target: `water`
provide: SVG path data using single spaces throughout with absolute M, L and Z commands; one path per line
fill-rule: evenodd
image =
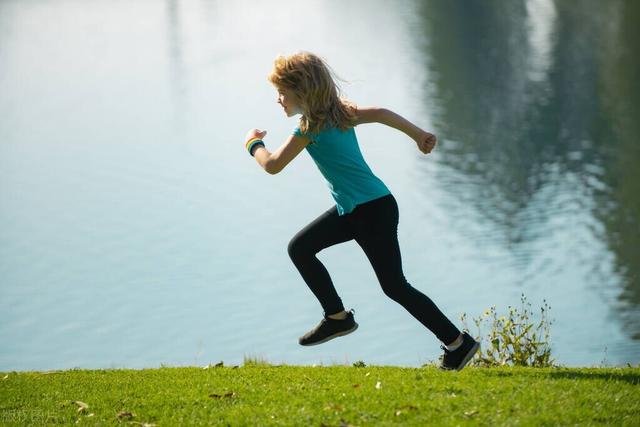
M 280 2 L 274 5 L 243 1 L 145 2 L 3 1 L 0 6 L 0 370 L 131 367 L 169 365 L 242 364 L 244 356 L 257 356 L 275 363 L 304 364 L 365 363 L 417 366 L 440 355 L 437 340 L 401 307 L 385 297 L 365 256 L 353 241 L 320 252 L 347 307 L 354 307 L 360 327 L 356 334 L 312 348 L 299 347 L 296 339 L 319 321 L 323 312 L 289 260 L 285 247 L 293 234 L 333 204 L 327 188 L 309 156 L 304 152 L 279 175 L 267 175 L 243 149 L 243 136 L 252 127 L 267 128 L 267 146 L 275 150 L 297 123 L 284 117 L 266 77 L 275 55 L 305 49 L 323 55 L 342 78 L 345 95 L 362 105 L 383 105 L 437 133 L 440 143 L 432 155 L 423 156 L 405 135 L 380 125 L 362 125 L 357 130 L 365 158 L 396 196 L 400 209 L 399 236 L 406 278 L 434 300 L 458 325 L 461 312 L 475 318 L 492 305 L 505 312 L 508 305 L 518 306 L 523 292 L 536 310 L 545 300 L 551 305 L 553 354 L 564 366 L 640 363 L 640 241 L 639 110 L 637 2 L 555 1 L 487 2 L 414 1 L 390 10 L 386 2 Z

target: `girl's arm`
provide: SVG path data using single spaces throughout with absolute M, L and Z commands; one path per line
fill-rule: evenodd
M 288 164 L 302 151 L 309 142 L 308 138 L 303 136 L 291 135 L 284 144 L 281 145 L 275 152 L 271 153 L 263 146 L 258 145 L 252 150 L 255 158 L 259 165 L 269 174 L 276 174 L 282 170 Z M 266 131 L 261 131 L 254 129 L 247 133 L 247 140 L 256 137 L 262 138 L 266 135 Z
M 423 153 L 427 154 L 435 147 L 436 141 L 435 135 L 425 131 L 398 114 L 386 108 L 372 107 L 358 107 L 356 114 L 356 125 L 364 123 L 370 123 L 375 122 L 387 125 L 401 131 L 411 138 L 417 143 L 418 147 Z

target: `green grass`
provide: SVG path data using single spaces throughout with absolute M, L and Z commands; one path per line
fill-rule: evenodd
M 261 360 L 246 360 L 242 367 L 167 367 L 139 370 L 75 370 L 47 372 L 0 372 L 0 425 L 138 425 L 153 424 L 160 426 L 208 425 L 289 425 L 304 426 L 391 425 L 567 425 L 572 424 L 640 425 L 640 368 L 466 368 L 460 372 L 443 372 L 432 366 L 417 368 L 374 366 L 273 366 Z

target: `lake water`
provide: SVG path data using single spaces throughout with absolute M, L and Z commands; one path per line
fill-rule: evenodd
M 458 326 L 461 312 L 475 318 L 494 304 L 502 314 L 525 294 L 536 312 L 545 299 L 550 306 L 552 355 L 564 366 L 640 363 L 640 58 L 638 54 L 640 1 L 419 1 L 391 2 L 287 1 L 39 1 L 3 0 L 0 7 L 0 370 L 41 370 L 71 368 L 156 367 L 166 365 L 242 364 L 244 357 L 260 357 L 274 363 L 303 364 L 365 363 L 418 366 L 442 353 L 435 337 L 397 304 L 385 297 L 365 256 L 353 240 L 320 253 L 347 308 L 354 308 L 360 327 L 355 334 L 312 348 L 298 346 L 297 338 L 319 322 L 323 311 L 288 258 L 287 243 L 298 230 L 334 204 L 323 178 L 305 152 L 278 175 L 267 175 L 244 150 L 243 137 L 250 127 L 267 128 L 266 146 L 276 150 L 297 123 L 276 105 L 276 93 L 266 79 L 275 56 L 306 49 L 322 55 L 343 79 L 344 94 L 358 104 L 388 107 L 438 135 L 440 145 L 427 157 L 402 133 L 375 123 L 359 126 L 356 131 L 367 162 L 394 194 L 400 207 L 399 237 L 405 274 L 410 283 L 431 297 Z

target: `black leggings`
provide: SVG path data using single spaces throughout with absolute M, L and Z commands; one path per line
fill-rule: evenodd
M 288 253 L 304 280 L 321 304 L 326 315 L 334 314 L 345 309 L 336 291 L 328 272 L 315 255 L 325 248 L 354 239 L 363 250 L 369 259 L 384 293 L 389 297 L 400 304 L 444 343 L 449 344 L 457 338 L 460 332 L 429 298 L 409 284 L 403 274 L 397 232 L 399 213 L 397 203 L 393 195 L 389 194 L 357 206 L 351 213 L 339 216 L 335 206 L 327 210 L 297 233 L 289 242 Z

